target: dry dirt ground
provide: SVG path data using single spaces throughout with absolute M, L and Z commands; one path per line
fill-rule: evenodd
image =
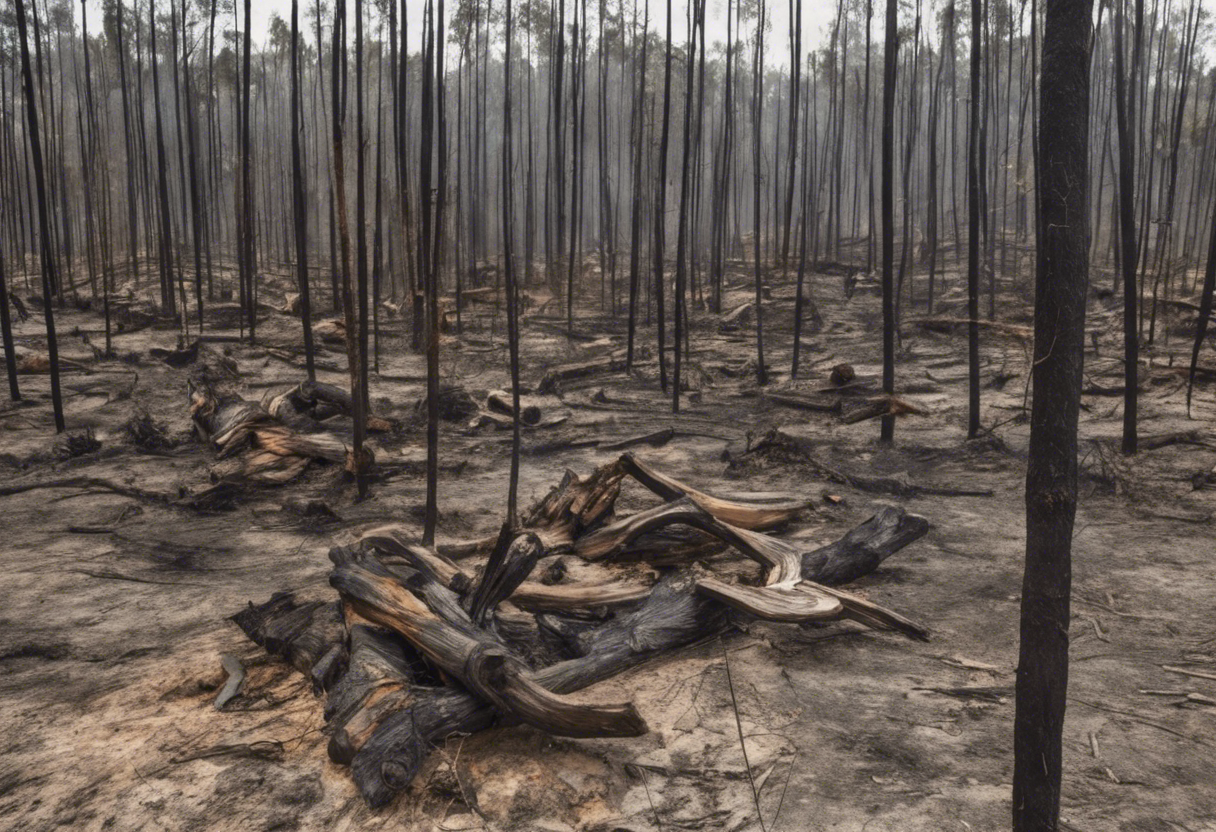
M 526 501 L 542 496 L 567 468 L 582 473 L 618 454 L 594 445 L 675 425 L 683 432 L 661 447 L 633 450 L 662 469 L 708 490 L 785 490 L 814 496 L 820 507 L 785 534 L 832 540 L 889 501 L 928 517 L 933 530 L 858 584 L 859 591 L 930 626 L 927 645 L 853 626 L 760 625 L 632 670 L 583 694 L 636 702 L 652 730 L 640 739 L 573 742 L 517 726 L 454 739 L 434 751 L 414 785 L 386 810 L 369 812 L 343 769 L 327 761 L 321 707 L 300 675 L 267 660 L 226 617 L 286 588 L 306 597 L 329 597 L 327 549 L 381 522 L 419 523 L 424 495 L 423 432 L 413 415 L 425 370 L 390 317 L 372 393 L 375 411 L 404 422 L 401 432 L 376 438 L 376 458 L 396 467 L 362 504 L 336 469 L 315 465 L 300 481 L 244 496 L 233 510 L 207 515 L 81 487 L 34 490 L 0 499 L 0 826 L 7 829 L 560 830 L 996 830 L 1008 827 L 1027 429 L 1024 416 L 1028 345 L 1015 331 L 983 333 L 985 439 L 965 442 L 966 334 L 926 331 L 907 313 L 897 371 L 905 398 L 927 412 L 899 419 L 894 448 L 879 449 L 877 421 L 846 425 L 833 415 L 789 409 L 762 398 L 741 365 L 753 355 L 753 328 L 720 335 L 714 315 L 696 311 L 691 396 L 673 423 L 651 359 L 631 378 L 613 374 L 566 387 L 549 405 L 570 411 L 567 423 L 526 433 L 521 490 Z M 1141 404 L 1145 435 L 1198 429 L 1207 445 L 1173 444 L 1125 461 L 1117 452 L 1121 399 L 1086 395 L 1082 421 L 1082 497 L 1075 534 L 1072 667 L 1065 734 L 1064 829 L 1091 832 L 1216 831 L 1216 706 L 1216 616 L 1216 487 L 1193 489 L 1192 476 L 1216 466 L 1213 384 L 1200 385 L 1189 421 L 1177 373 L 1187 340 L 1177 335 L 1152 353 Z M 27 405 L 0 407 L 3 486 L 86 475 L 171 493 L 205 489 L 214 455 L 189 431 L 185 372 L 149 357 L 148 349 L 176 345 L 172 326 L 116 335 L 122 359 L 96 363 L 83 337 L 101 344 L 97 313 L 66 309 L 58 316 L 64 356 L 82 363 L 63 375 L 69 427 L 94 429 L 98 451 L 58 460 L 46 376 L 22 376 Z M 863 278 L 847 300 L 839 276 L 812 275 L 823 328 L 805 338 L 802 379 L 788 379 L 793 287 L 776 277 L 765 319 L 769 360 L 778 389 L 819 388 L 833 364 L 848 361 L 862 378 L 880 371 L 879 305 L 873 281 Z M 458 539 L 494 532 L 504 511 L 510 433 L 445 424 L 442 436 L 440 537 Z M 302 380 L 297 322 L 268 312 L 256 346 L 225 344 L 254 399 Z M 915 485 L 993 490 L 993 497 L 883 496 L 832 482 L 804 459 L 744 450 L 777 427 L 812 442 L 818 461 L 855 474 L 906 474 Z M 578 329 L 600 337 L 568 341 L 534 312 L 525 329 L 525 382 L 535 382 L 548 365 L 602 355 L 623 345 L 624 321 L 594 317 L 589 296 Z M 502 331 L 470 311 L 464 336 L 443 341 L 444 381 L 482 392 L 506 384 Z M 1119 385 L 1117 308 L 1095 296 L 1089 314 L 1098 349 L 1087 352 L 1087 384 Z M 137 410 L 152 414 L 180 444 L 161 453 L 140 452 L 123 430 Z M 242 658 L 250 671 L 244 693 L 221 713 L 213 705 L 225 652 Z M 323 525 L 290 510 L 301 499 L 324 499 L 341 520 Z M 1030 323 L 1025 298 L 1002 294 L 998 318 L 1015 326 Z M 32 353 L 46 350 L 38 316 L 17 326 L 19 345 Z M 319 379 L 344 384 L 344 355 L 329 347 Z M 952 278 L 942 315 L 960 314 L 959 280 Z M 749 291 L 740 275 L 726 306 L 745 302 Z M 630 490 L 622 505 L 642 506 L 643 495 Z

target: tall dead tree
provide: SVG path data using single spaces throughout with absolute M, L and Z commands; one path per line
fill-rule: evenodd
M 681 170 L 681 185 L 677 240 L 675 288 L 673 307 L 674 329 L 673 378 L 672 405 L 673 413 L 679 413 L 681 374 L 681 361 L 684 333 L 686 323 L 684 315 L 687 278 L 687 251 L 689 232 L 689 207 L 694 172 L 691 165 L 693 136 L 692 117 L 694 90 L 694 76 L 697 28 L 703 16 L 704 0 L 693 0 L 690 17 L 686 56 L 685 108 L 683 130 L 683 148 Z
M 882 269 L 883 351 L 883 391 L 890 396 L 894 393 L 894 354 L 895 346 L 894 271 L 894 137 L 895 101 L 899 42 L 897 0 L 887 0 L 885 32 L 882 143 Z M 882 417 L 880 442 L 891 443 L 894 435 L 894 416 Z
M 315 380 L 315 366 L 307 251 L 307 211 L 301 143 L 302 124 L 300 118 L 301 99 L 298 51 L 299 32 L 298 23 L 298 0 L 292 0 L 291 19 L 292 34 L 291 55 L 291 105 L 293 213 L 295 233 L 297 277 L 305 353 L 306 371 L 310 381 Z
M 251 0 L 245 0 L 242 66 L 240 133 L 241 187 L 240 234 L 241 262 L 243 275 L 241 304 L 249 324 L 249 337 L 251 342 L 256 341 L 256 271 L 254 238 L 255 234 L 251 138 L 251 102 L 252 98 L 251 75 Z
M 980 428 L 979 309 L 981 206 L 981 181 L 983 174 L 981 167 L 981 69 L 982 13 L 981 0 L 972 0 L 972 18 L 970 60 L 970 94 L 968 128 L 967 195 L 968 217 L 968 261 L 967 276 L 968 298 L 968 359 L 969 375 L 968 438 L 976 438 Z
M 667 13 L 662 122 L 658 162 L 659 166 L 654 207 L 654 231 L 652 255 L 653 265 L 653 287 L 656 307 L 658 355 L 660 374 L 660 385 L 663 392 L 667 393 L 668 385 L 665 342 L 666 336 L 664 274 L 667 163 L 669 143 L 672 46 L 672 2 L 667 0 Z
M 1062 759 L 1062 733 L 1067 694 L 1071 577 L 1071 549 L 1077 497 L 1077 428 L 1083 371 L 1089 240 L 1088 189 L 1071 183 L 1087 182 L 1092 0 L 1047 0 L 1043 34 L 1041 104 L 1038 139 L 1042 189 L 1036 189 L 1041 232 L 1038 243 L 1030 450 L 1026 484 L 1026 560 L 1021 602 L 1020 653 L 1017 677 L 1014 736 L 1013 823 L 1014 832 L 1040 832 L 1058 829 Z
M 16 356 L 9 309 L 10 303 L 10 298 L 4 270 L 3 246 L 0 246 L 0 338 L 2 336 L 11 401 L 20 401 L 21 397 L 17 373 Z
M 341 88 L 344 64 L 346 60 L 346 21 L 345 0 L 335 0 L 332 52 L 332 124 L 334 179 L 334 199 L 336 204 L 341 252 L 341 273 L 342 305 L 346 329 L 346 345 L 351 394 L 354 433 L 351 463 L 355 473 L 360 498 L 366 496 L 367 484 L 363 444 L 366 427 L 364 404 L 362 365 L 360 350 L 359 326 L 352 283 L 350 225 L 347 205 L 344 149 L 345 103 Z
M 521 443 L 520 422 L 520 370 L 517 280 L 513 260 L 514 219 L 513 212 L 514 191 L 512 133 L 512 53 L 513 39 L 512 0 L 506 0 L 505 19 L 504 89 L 503 100 L 502 185 L 502 224 L 510 370 L 512 389 L 512 446 L 507 505 L 508 523 L 514 528 L 518 521 L 518 488 Z
M 764 62 L 764 31 L 766 24 L 765 0 L 758 1 L 756 38 L 753 65 L 752 111 L 753 139 L 753 172 L 754 292 L 757 356 L 757 382 L 761 387 L 768 383 L 767 370 L 764 359 L 762 316 L 763 287 L 761 255 L 761 209 L 763 124 Z
M 347 328 L 348 338 L 358 338 L 359 376 L 359 390 L 363 400 L 363 413 L 368 413 L 369 340 L 369 282 L 366 210 L 366 134 L 364 120 L 365 110 L 363 11 L 363 0 L 355 0 L 355 54 L 356 124 L 355 156 L 356 162 L 356 270 L 357 316 L 356 329 Z M 355 424 L 356 445 L 361 445 L 365 436 L 366 418 Z M 359 465 L 360 497 L 366 492 L 366 474 Z
M 1124 72 L 1124 0 L 1115 0 L 1115 98 L 1117 126 L 1119 141 L 1119 213 L 1124 305 L 1124 338 L 1125 382 L 1122 451 L 1128 455 L 1137 451 L 1136 421 L 1137 417 L 1138 356 L 1139 352 L 1137 270 L 1139 251 L 1134 209 L 1136 136 L 1136 95 L 1138 87 L 1143 9 L 1143 0 L 1136 0 L 1136 19 L 1130 76 Z
M 787 145 L 788 149 L 787 174 L 781 259 L 782 263 L 787 263 L 789 254 L 790 233 L 793 214 L 795 179 L 797 164 L 798 127 L 800 106 L 800 87 L 802 20 L 802 0 L 791 0 L 790 7 L 791 18 L 790 33 L 790 46 L 791 50 L 788 134 Z
M 32 71 L 24 0 L 16 0 L 16 12 L 27 120 L 29 152 L 31 156 L 37 197 L 40 261 L 42 277 L 43 307 L 47 338 L 53 411 L 57 433 L 66 430 L 60 386 L 58 348 L 52 306 L 53 289 L 57 284 L 49 207 L 49 201 L 40 134 L 34 75 Z M 3 301 L 7 307 L 8 299 L 6 295 Z
M 132 132 L 132 116 L 130 112 L 130 94 L 127 79 L 123 16 L 124 0 L 117 0 L 115 7 L 116 14 L 115 33 L 116 52 L 118 60 L 120 88 L 122 104 L 127 176 L 127 192 L 129 263 L 134 284 L 139 285 L 139 268 L 137 234 L 137 211 L 138 199 L 137 192 L 136 139 Z
M 637 310 L 640 276 L 640 254 L 642 238 L 641 222 L 643 212 L 639 203 L 642 190 L 642 178 L 644 155 L 644 126 L 645 80 L 647 72 L 647 55 L 649 15 L 649 0 L 645 4 L 640 66 L 636 91 L 632 104 L 633 156 L 632 191 L 635 203 L 631 215 L 631 230 L 628 315 L 627 330 L 627 348 L 626 369 L 631 371 L 634 361 Z M 635 14 L 635 41 L 637 36 Z
M 161 300 L 163 314 L 173 316 L 176 308 L 173 281 L 173 245 L 172 216 L 169 203 L 169 187 L 160 93 L 155 12 L 155 3 L 150 3 L 149 8 L 150 50 L 155 117 L 157 188 L 160 227 L 159 242 L 159 258 L 161 285 Z M 183 308 L 182 313 L 184 322 L 186 312 Z
M 1197 370 L 1200 351 L 1205 340 L 1213 308 L 1213 296 L 1216 289 L 1216 212 L 1213 212 L 1212 225 L 1208 255 L 1197 322 L 1197 328 L 1188 375 L 1187 398 L 1187 408 L 1189 416 L 1191 405 L 1193 388 Z

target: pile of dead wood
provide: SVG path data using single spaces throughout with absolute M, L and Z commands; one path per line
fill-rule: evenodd
M 336 462 L 353 471 L 349 421 L 354 409 L 348 392 L 335 386 L 307 380 L 279 394 L 268 394 L 262 402 L 247 401 L 236 392 L 238 377 L 230 362 L 204 348 L 191 366 L 189 385 L 191 418 L 200 437 L 215 449 L 219 461 L 211 473 L 215 481 L 243 481 L 266 484 L 282 484 L 299 476 L 314 459 Z M 388 421 L 369 415 L 366 428 L 370 431 L 388 431 L 394 426 Z M 334 417 L 342 417 L 342 424 L 334 424 Z
M 234 621 L 255 642 L 311 678 L 316 694 L 324 695 L 330 758 L 349 767 L 361 795 L 371 806 L 383 806 L 412 781 L 433 743 L 500 724 L 525 723 L 556 735 L 575 737 L 629 737 L 645 733 L 647 725 L 635 705 L 568 695 L 662 654 L 721 635 L 747 620 L 806 622 L 846 619 L 926 640 L 926 628 L 838 587 L 873 571 L 890 555 L 927 533 L 928 521 L 893 507 L 885 508 L 834 543 L 816 548 L 767 534 L 809 509 L 810 501 L 786 494 L 756 494 L 737 499 L 714 496 L 689 487 L 627 454 L 583 478 L 570 473 L 514 527 L 489 538 L 435 548 L 420 546 L 400 527 L 385 527 L 366 533 L 356 545 L 331 549 L 331 584 L 340 598 L 299 604 L 287 593 L 234 615 Z M 613 510 L 626 476 L 664 500 L 654 508 L 618 518 Z M 588 562 L 612 563 L 608 581 L 571 581 Z M 733 552 L 755 562 L 758 567 L 722 555 Z M 636 560 L 656 569 L 637 570 Z

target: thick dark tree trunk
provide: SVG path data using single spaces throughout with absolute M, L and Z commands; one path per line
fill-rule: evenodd
M 1088 188 L 1051 186 L 1037 191 L 1042 235 L 1038 243 L 1031 435 L 1026 491 L 1027 521 L 1026 561 L 1021 604 L 1020 655 L 1016 686 L 1013 822 L 1015 832 L 1039 832 L 1058 829 L 1062 759 L 1062 733 L 1067 691 L 1071 577 L 1071 547 L 1077 495 L 1077 429 L 1083 366 L 1085 309 L 1088 279 Z M 1044 183 L 1087 182 L 1088 169 L 1089 84 L 1092 17 L 1092 0 L 1048 0 L 1044 25 L 1039 148 Z

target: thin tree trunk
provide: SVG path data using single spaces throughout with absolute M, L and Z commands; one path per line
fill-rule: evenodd
M 885 33 L 882 143 L 882 254 L 883 364 L 883 391 L 889 395 L 894 393 L 894 362 L 895 334 L 893 253 L 894 249 L 894 129 L 898 50 L 899 46 L 897 0 L 887 0 Z M 881 421 L 881 443 L 891 443 L 894 435 L 894 416 L 884 416 Z
M 979 308 L 981 205 L 981 179 L 984 173 L 981 167 L 981 60 L 982 20 L 979 0 L 973 0 L 972 7 L 970 82 L 970 114 L 968 122 L 968 296 L 968 335 L 969 379 L 968 438 L 976 438 L 980 429 L 980 377 L 979 354 Z
M 514 528 L 518 522 L 518 488 L 521 438 L 520 427 L 520 377 L 518 311 L 518 296 L 512 250 L 514 231 L 513 208 L 514 188 L 512 138 L 512 118 L 511 79 L 513 38 L 512 25 L 512 0 L 506 0 L 505 21 L 505 37 L 502 166 L 502 224 L 508 333 L 508 343 L 512 389 L 512 446 L 507 505 L 508 523 Z
M 762 307 L 763 293 L 761 254 L 761 206 L 763 122 L 763 72 L 764 68 L 763 35 L 766 22 L 765 0 L 759 0 L 753 70 L 752 112 L 753 136 L 754 198 L 753 202 L 754 256 L 754 291 L 757 355 L 757 383 L 761 386 L 767 385 L 768 380 L 763 347 Z
M 1134 37 L 1131 77 L 1124 76 L 1124 19 L 1123 0 L 1114 0 L 1117 4 L 1115 22 L 1115 55 L 1116 113 L 1119 141 L 1119 181 L 1121 260 L 1123 279 L 1124 309 L 1125 387 L 1122 450 L 1126 454 L 1134 454 L 1137 449 L 1136 419 L 1137 415 L 1138 356 L 1139 349 L 1136 275 L 1138 260 L 1138 235 L 1136 230 L 1134 209 L 1136 136 L 1135 132 L 1137 77 L 1139 63 L 1140 21 L 1142 17 L 1143 0 L 1136 0 L 1137 30 Z
M 293 193 L 293 214 L 295 230 L 297 281 L 300 294 L 300 306 L 307 376 L 310 381 L 315 381 L 315 367 L 313 334 L 311 323 L 311 308 L 307 250 L 307 212 L 301 144 L 302 125 L 300 118 L 301 97 L 300 86 L 300 69 L 298 57 L 298 0 L 292 0 L 291 17 L 292 36 L 291 57 L 291 93 Z
M 24 82 L 29 144 L 37 195 L 44 317 L 48 342 L 48 355 L 50 367 L 50 378 L 54 418 L 57 432 L 62 433 L 66 428 L 60 386 L 58 348 L 51 297 L 57 281 L 52 247 L 51 224 L 39 126 L 34 77 L 31 66 L 25 10 L 25 0 L 16 0 L 16 13 L 20 46 L 20 58 Z M 11 344 L 6 343 L 7 355 L 13 355 Z M 8 295 L 3 299 L 7 314 Z M 15 380 L 15 368 L 11 371 Z

